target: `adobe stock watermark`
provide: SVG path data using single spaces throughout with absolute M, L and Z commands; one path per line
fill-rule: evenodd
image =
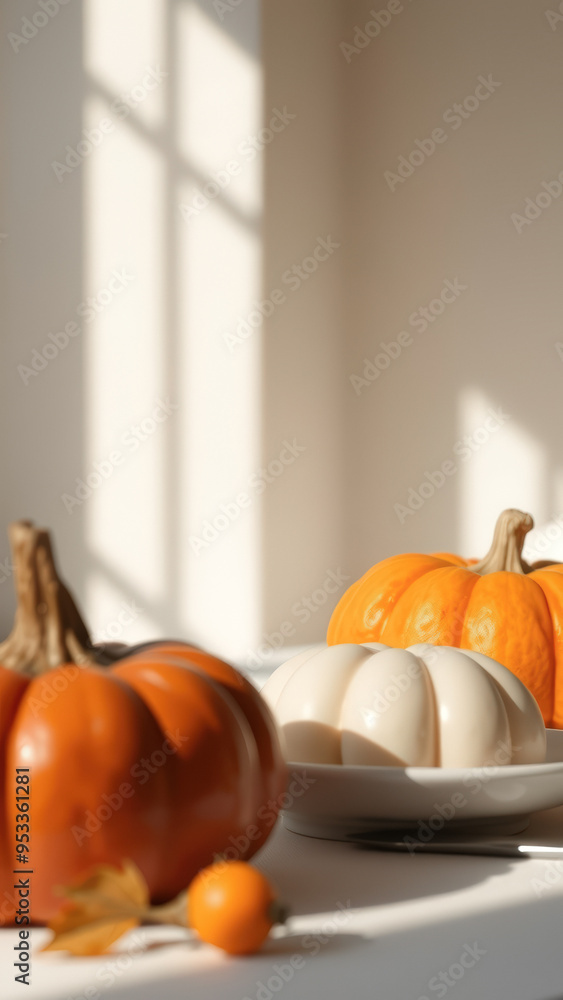
M 471 945 L 463 944 L 463 950 L 457 961 L 452 963 L 446 970 L 442 970 L 430 979 L 426 987 L 433 997 L 444 998 L 451 989 L 466 975 L 467 971 L 471 969 L 479 962 L 481 958 L 487 955 L 487 951 L 476 941 Z M 430 1000 L 429 996 L 425 994 L 418 997 L 418 1000 Z
M 77 655 L 75 663 L 67 664 L 62 672 L 50 671 L 42 675 L 40 690 L 36 684 L 34 688 L 35 694 L 27 698 L 27 704 L 36 719 L 46 708 L 51 706 L 81 675 L 83 668 L 81 662 L 87 663 L 84 656 L 81 660 Z M 142 609 L 137 606 L 135 602 L 122 602 L 114 619 L 107 624 L 103 630 L 93 635 L 92 640 L 95 644 L 119 639 L 127 627 L 135 621 L 142 613 Z
M 92 640 L 95 644 L 114 642 L 120 640 L 129 627 L 142 616 L 143 612 L 142 608 L 138 606 L 134 600 L 121 602 L 118 610 L 113 619 L 108 622 L 102 629 L 93 633 Z
M 329 569 L 326 573 L 322 585 L 314 590 L 308 595 L 302 596 L 292 606 L 290 610 L 290 617 L 281 622 L 277 630 L 263 634 L 261 643 L 256 650 L 247 649 L 246 654 L 246 665 L 248 669 L 257 669 L 267 663 L 272 654 L 280 650 L 285 644 L 287 640 L 297 634 L 297 627 L 295 623 L 305 624 L 326 604 L 328 599 L 332 597 L 342 589 L 350 579 L 349 575 L 343 573 L 341 568 L 335 570 Z
M 524 228 L 530 225 L 540 217 L 546 209 L 550 207 L 554 201 L 558 199 L 563 191 L 563 171 L 562 169 L 554 180 L 541 182 L 543 190 L 539 192 L 533 197 L 526 197 L 522 213 L 513 212 L 510 217 L 519 235 L 523 232 Z
M 13 577 L 15 568 L 13 564 L 11 555 L 7 555 L 0 563 L 0 585 L 6 582 Z
M 400 523 L 404 524 L 407 518 L 421 509 L 428 500 L 432 498 L 459 469 L 459 465 L 451 459 L 446 459 L 441 464 L 439 468 L 432 471 L 425 470 L 424 478 L 416 488 L 409 487 L 405 503 L 395 502 L 394 510 Z M 452 447 L 453 454 L 461 459 L 461 463 L 467 462 L 489 442 L 490 438 L 500 430 L 511 417 L 500 408 L 488 408 L 484 422 L 468 434 L 463 435 Z
M 364 721 L 367 725 L 372 724 L 389 710 L 411 686 L 413 682 L 421 677 L 423 670 L 418 660 L 414 659 L 409 664 L 405 671 L 401 671 L 393 675 L 383 691 L 376 692 L 371 707 L 362 707 L 361 714 Z
M 363 719 L 369 726 L 388 711 L 412 685 L 413 681 L 417 680 L 423 675 L 423 668 L 419 660 L 415 658 L 410 662 L 405 670 L 392 674 L 389 682 L 383 690 L 375 693 L 371 707 L 363 707 L 361 713 Z M 436 662 L 447 652 L 446 647 L 455 643 L 455 638 L 459 633 L 459 627 L 465 623 L 465 612 L 454 614 L 450 624 L 450 630 L 443 635 L 439 646 L 429 647 L 424 654 L 424 662 L 426 666 Z M 376 605 L 375 614 L 379 617 L 380 609 Z M 371 625 L 368 614 L 366 616 L 366 625 Z M 504 743 L 500 749 L 504 752 Z
M 66 6 L 71 0 L 38 0 L 38 8 L 30 17 L 22 17 L 21 22 L 20 32 L 11 31 L 7 33 L 7 38 L 14 52 L 17 52 L 31 40 L 36 37 L 40 30 L 47 26 L 52 19 L 58 15 L 60 8 Z
M 369 12 L 370 18 L 362 27 L 355 25 L 352 43 L 341 42 L 339 46 L 348 64 L 352 61 L 353 57 L 370 45 L 372 40 L 380 35 L 381 31 L 388 27 L 395 15 L 399 14 L 405 9 L 400 0 L 391 0 L 380 10 L 371 9 Z
M 49 333 L 44 343 L 38 348 L 33 349 L 28 364 L 17 364 L 17 372 L 24 385 L 28 386 L 31 379 L 36 377 L 69 346 L 70 342 L 79 336 L 84 331 L 84 327 L 90 323 L 113 303 L 116 297 L 135 280 L 135 276 L 129 273 L 126 268 L 114 268 L 111 273 L 111 277 L 105 286 L 79 304 L 76 308 L 76 313 L 84 322 L 83 327 L 73 319 L 67 322 L 63 328 L 53 333 Z
M 83 668 L 76 664 L 69 664 L 65 666 L 64 672 L 53 673 L 49 672 L 43 675 L 41 679 L 41 689 L 37 696 L 30 696 L 27 700 L 27 704 L 35 718 L 56 701 L 60 695 L 64 693 L 81 674 Z
M 291 772 L 288 788 L 275 799 L 271 799 L 266 803 L 262 804 L 257 811 L 257 818 L 264 822 L 262 828 L 271 829 L 277 821 L 280 809 L 288 809 L 316 783 L 316 779 L 303 770 Z M 205 870 L 204 877 L 206 883 L 215 880 L 225 869 L 230 862 L 244 857 L 252 843 L 259 839 L 262 834 L 257 824 L 249 824 L 241 835 L 235 836 L 231 835 L 228 839 L 228 843 L 222 851 L 214 856 L 214 866 Z
M 183 736 L 178 728 L 173 732 L 165 729 L 165 739 L 161 748 L 155 750 L 147 757 L 143 757 L 130 768 L 129 777 L 135 782 L 123 781 L 115 791 L 109 793 L 103 792 L 101 796 L 101 801 L 94 811 L 88 809 L 84 814 L 84 826 L 75 825 L 71 826 L 71 832 L 76 842 L 79 847 L 101 829 L 102 825 L 110 820 L 123 806 L 125 801 L 135 795 L 138 787 L 143 786 L 175 755 L 183 744 L 190 741 L 188 736 Z
M 394 340 L 380 343 L 381 351 L 372 359 L 364 358 L 361 373 L 349 375 L 349 379 L 356 395 L 360 395 L 363 389 L 377 380 L 383 371 L 387 370 L 400 357 L 404 350 L 408 348 L 415 342 L 410 332 L 401 329 Z M 419 333 L 424 333 L 444 312 L 448 305 L 452 305 L 469 286 L 460 283 L 460 279 L 456 277 L 453 281 L 449 279 L 444 279 L 439 295 L 431 300 L 427 306 L 421 306 L 409 316 L 408 324 Z
M 393 194 L 398 186 L 405 183 L 435 152 L 439 146 L 447 142 L 451 132 L 457 131 L 503 84 L 493 79 L 493 74 L 489 73 L 487 77 L 481 75 L 477 76 L 477 85 L 473 93 L 464 98 L 461 103 L 455 103 L 442 114 L 442 122 L 449 127 L 450 133 L 441 126 L 434 128 L 428 136 L 422 139 L 414 139 L 414 147 L 407 155 L 401 154 L 398 159 L 395 171 L 386 170 L 383 176 Z
M 84 128 L 80 138 L 74 147 L 69 144 L 65 146 L 66 155 L 63 162 L 55 160 L 50 163 L 59 184 L 63 181 L 65 176 L 73 173 L 94 150 L 101 145 L 107 135 L 115 131 L 115 119 L 109 116 L 104 116 L 99 121 L 97 125 L 92 128 Z M 154 68 L 147 65 L 145 74 L 140 82 L 133 87 L 130 92 L 121 94 L 113 100 L 110 106 L 110 110 L 117 121 L 121 121 L 128 117 L 138 105 L 144 101 L 161 83 L 169 74 L 158 66 Z
M 445 802 L 432 804 L 434 812 L 424 820 L 419 820 L 416 830 L 416 835 L 405 834 L 402 839 L 408 851 L 411 856 L 417 853 L 417 849 L 428 843 L 462 810 L 469 804 L 469 798 L 460 790 L 456 790 Z M 472 768 L 464 774 L 461 783 L 465 791 L 470 795 L 475 795 L 494 777 L 511 762 L 513 753 L 522 747 L 507 745 L 504 741 L 498 741 L 493 758 L 489 759 L 480 767 Z
M 136 930 L 128 940 L 128 948 L 115 954 L 95 971 L 95 983 L 83 990 L 79 994 L 67 995 L 64 1000 L 100 1000 L 105 994 L 101 991 L 111 988 L 124 974 L 130 970 L 136 958 L 142 955 L 146 955 L 147 947 L 147 942 Z
M 214 543 L 239 517 L 243 511 L 251 506 L 255 497 L 261 495 L 271 483 L 280 477 L 289 466 L 293 465 L 297 458 L 306 451 L 305 446 L 300 445 L 294 437 L 291 442 L 286 439 L 282 443 L 282 447 L 277 457 L 271 460 L 266 466 L 251 474 L 248 480 L 248 491 L 240 491 L 234 499 L 226 503 L 221 504 L 218 512 L 203 522 L 197 534 L 191 534 L 188 540 L 192 551 L 197 555 Z
M 231 13 L 245 1 L 243 0 L 213 0 L 213 8 L 222 22 L 226 16 Z
M 526 538 L 524 549 L 524 558 L 529 562 L 542 559 L 553 543 L 561 539 L 563 535 L 563 512 L 551 515 L 550 522 L 545 528 L 539 529 L 534 529 Z
M 268 124 L 261 128 L 256 135 L 248 135 L 237 145 L 237 151 L 243 159 L 234 158 L 228 161 L 222 169 L 211 173 L 206 183 L 200 188 L 195 187 L 195 194 L 188 203 L 180 203 L 179 207 L 180 215 L 188 224 L 192 224 L 208 206 L 224 190 L 229 186 L 233 178 L 240 175 L 245 164 L 252 162 L 261 151 L 272 142 L 276 135 L 283 131 L 291 121 L 295 120 L 297 115 L 288 111 L 285 105 L 282 111 L 276 108 L 272 109 L 271 116 Z
M 320 931 L 303 935 L 299 944 L 300 951 L 295 951 L 286 962 L 272 964 L 272 975 L 265 980 L 257 980 L 251 997 L 247 994 L 242 1000 L 271 1000 L 283 990 L 285 986 L 293 980 L 296 974 L 305 968 L 308 959 L 319 954 L 352 918 L 351 901 L 349 898 L 345 903 L 338 902 L 332 915 L 323 921 Z
M 559 24 L 563 23 L 563 0 L 560 1 L 557 11 L 549 9 L 545 10 L 545 15 L 552 31 L 556 31 Z
M 288 295 L 284 289 L 287 288 L 289 292 L 296 292 L 318 269 L 320 264 L 327 260 L 342 245 L 330 236 L 324 237 L 318 236 L 315 246 L 309 255 L 283 272 L 280 283 L 285 288 L 275 287 L 264 300 L 253 302 L 251 311 L 244 317 L 238 317 L 235 333 L 228 332 L 223 334 L 223 339 L 231 353 L 247 340 L 261 327 L 264 317 L 270 317 L 276 309 L 287 301 Z
M 530 885 L 534 890 L 536 896 L 541 897 L 544 893 L 548 892 L 563 879 L 563 861 L 560 860 L 544 861 L 544 878 L 531 878 Z
M 112 450 L 105 459 L 92 463 L 91 471 L 81 477 L 76 477 L 74 492 L 61 494 L 60 498 L 67 512 L 72 515 L 75 508 L 80 506 L 94 494 L 104 483 L 112 477 L 116 469 L 123 465 L 127 456 L 133 454 L 149 439 L 156 433 L 160 426 L 166 422 L 178 408 L 179 404 L 173 402 L 167 397 L 157 399 L 151 413 L 137 424 L 131 424 L 120 436 L 120 447 Z

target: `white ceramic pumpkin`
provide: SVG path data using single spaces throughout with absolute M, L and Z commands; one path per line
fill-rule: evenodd
M 545 759 L 546 731 L 537 702 L 521 681 L 504 666 L 481 653 L 450 647 L 418 644 L 402 650 L 375 643 L 314 647 L 290 659 L 276 670 L 262 690 L 282 730 L 287 760 L 313 763 L 398 766 L 480 767 L 491 763 L 508 764 L 538 763 Z

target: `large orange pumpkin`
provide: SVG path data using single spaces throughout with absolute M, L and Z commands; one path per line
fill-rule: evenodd
M 212 862 L 216 853 L 246 859 L 260 847 L 273 827 L 288 780 L 273 716 L 258 691 L 230 665 L 203 651 L 180 643 L 164 643 L 140 649 L 111 666 L 98 666 L 100 651 L 93 646 L 71 596 L 57 576 L 48 535 L 20 522 L 11 529 L 19 601 L 14 630 L 0 647 L 0 925 L 13 925 L 15 919 L 29 915 L 36 924 L 48 920 L 61 903 L 52 888 L 68 883 L 97 863 L 120 865 L 125 858 L 133 859 L 146 877 L 154 903 L 177 895 L 200 869 Z M 13 885 L 29 871 L 30 891 L 20 906 Z M 78 662 L 60 662 L 75 651 Z
M 497 523 L 492 546 L 487 556 L 479 562 L 447 553 L 395 555 L 376 564 L 343 595 L 331 618 L 327 638 L 328 644 L 379 642 L 392 646 L 406 647 L 421 642 L 458 647 L 482 652 L 506 665 L 527 685 L 539 703 L 546 725 L 563 728 L 563 565 L 546 563 L 526 564 L 521 557 L 524 537 L 533 526 L 532 517 L 515 509 L 502 512 Z
M 233 667 L 197 649 L 156 647 L 107 669 L 64 665 L 31 680 L 0 666 L 0 769 L 5 807 L 0 815 L 0 910 L 4 923 L 13 923 L 12 889 L 17 861 L 17 831 L 23 832 L 30 816 L 31 919 L 45 922 L 61 903 L 52 893 L 53 886 L 67 883 L 96 863 L 118 864 L 130 857 L 145 875 L 154 901 L 165 901 L 180 892 L 200 869 L 223 851 L 244 859 L 254 854 L 273 827 L 287 779 L 273 719 L 259 693 Z M 16 776 L 30 773 L 29 809 L 21 816 L 16 796 L 23 789 Z

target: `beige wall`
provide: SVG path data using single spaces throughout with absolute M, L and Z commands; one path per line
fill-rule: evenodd
M 401 329 L 410 330 L 414 342 L 371 386 L 347 393 L 348 456 L 347 548 L 358 572 L 371 558 L 411 549 L 462 547 L 470 553 L 484 550 L 498 509 L 521 505 L 542 522 L 563 507 L 560 425 L 563 367 L 554 345 L 561 337 L 563 286 L 560 274 L 563 197 L 519 233 L 510 217 L 563 169 L 563 138 L 559 127 L 563 98 L 563 26 L 551 31 L 542 0 L 497 0 L 412 2 L 348 65 L 346 131 L 347 171 L 347 312 L 353 336 L 346 338 L 348 371 L 360 371 L 364 356 L 373 357 L 380 341 L 392 340 Z M 454 460 L 457 470 L 416 514 L 398 517 L 393 507 L 445 460 Z M 444 278 L 457 278 L 468 288 L 423 333 L 409 325 L 409 315 L 439 294 Z M 440 125 L 448 138 L 393 192 L 383 176 Z M 502 84 L 463 121 L 447 110 L 474 93 L 480 75 Z M 502 408 L 511 418 L 487 440 L 481 428 L 489 406 Z M 368 4 L 353 3 L 349 23 L 365 25 Z M 452 447 L 468 432 L 477 451 L 452 453 Z
M 341 474 L 344 445 L 343 403 L 344 329 L 346 322 L 343 293 L 345 255 L 343 185 L 342 125 L 344 112 L 344 67 L 337 45 L 341 32 L 342 10 L 340 2 L 308 3 L 293 1 L 263 5 L 263 41 L 266 107 L 286 105 L 296 117 L 284 135 L 266 151 L 265 171 L 264 288 L 283 287 L 288 298 L 265 324 L 263 343 L 263 450 L 265 460 L 284 436 L 295 437 L 305 450 L 296 464 L 264 493 L 263 546 L 264 598 L 264 631 L 278 631 L 282 622 L 290 622 L 288 641 L 297 643 L 322 637 L 333 596 L 323 589 L 328 571 L 344 570 L 342 540 L 345 487 Z M 319 261 L 302 261 L 314 253 L 318 238 L 332 238 L 333 250 L 318 249 Z
M 353 578 L 378 559 L 399 551 L 445 549 L 480 554 L 487 547 L 496 515 L 505 506 L 522 506 L 543 526 L 563 509 L 563 468 L 559 435 L 563 366 L 555 344 L 563 338 L 560 240 L 563 196 L 519 233 L 511 217 L 562 170 L 563 23 L 551 28 L 542 2 L 435 0 L 428 2 L 391 3 L 390 24 L 360 35 L 378 4 L 344 3 L 325 20 L 325 4 L 267 6 L 265 16 L 274 26 L 266 33 L 265 64 L 280 94 L 312 68 L 337 57 L 322 105 L 332 102 L 337 160 L 324 152 L 324 134 L 316 119 L 316 81 L 302 86 L 297 97 L 308 131 L 306 154 L 295 137 L 295 155 L 282 172 L 276 149 L 272 149 L 267 217 L 282 246 L 287 245 L 288 205 L 292 211 L 292 241 L 305 240 L 310 216 L 325 210 L 326 181 L 340 168 L 341 250 L 339 254 L 340 307 L 327 329 L 322 289 L 313 321 L 303 302 L 298 318 L 280 317 L 271 351 L 285 352 L 276 397 L 280 414 L 290 396 L 300 415 L 303 438 L 321 424 L 335 451 L 317 450 L 310 461 L 339 491 L 339 509 L 332 502 L 313 506 L 308 495 L 286 492 L 283 507 L 274 511 L 275 497 L 269 498 L 273 536 L 282 539 L 300 518 L 301 571 L 310 574 L 308 539 L 313 536 L 318 548 L 317 565 L 337 557 Z M 384 177 L 417 147 L 417 138 L 431 154 L 402 181 Z M 276 558 L 275 582 L 295 580 L 294 552 Z M 547 544 L 556 557 L 563 557 L 560 526 L 541 539 L 538 558 Z M 381 372 L 364 364 L 382 353 L 381 342 L 395 355 Z M 317 394 L 330 371 L 331 397 L 322 401 Z M 301 186 L 300 177 L 314 163 L 317 180 Z M 321 611 L 306 636 L 321 636 Z M 275 626 L 275 600 L 269 601 L 268 620 Z M 436 316 L 425 321 L 423 312 L 431 304 Z M 470 98 L 461 115 L 453 106 Z M 458 289 L 455 295 L 443 284 L 448 279 Z M 339 96 L 335 101 L 331 84 L 337 79 Z M 435 146 L 424 141 L 437 129 Z M 298 346 L 307 329 L 308 348 Z M 355 39 L 364 47 L 352 52 Z
M 64 185 L 57 184 L 49 165 L 68 141 L 80 136 L 84 80 L 81 52 L 82 10 L 77 2 L 62 9 L 57 19 L 22 44 L 15 40 L 16 52 L 8 40 L 8 31 L 19 35 L 23 16 L 35 13 L 37 5 L 27 0 L 16 9 L 4 4 L 0 12 L 1 57 L 0 62 L 0 126 L 1 140 L 0 227 L 0 297 L 2 304 L 0 347 L 0 393 L 1 401 L 0 466 L 3 472 L 0 493 L 0 631 L 7 632 L 13 608 L 12 585 L 9 576 L 9 554 L 5 525 L 17 517 L 32 517 L 55 528 L 60 549 L 81 591 L 86 573 L 84 535 L 79 521 L 68 518 L 60 502 L 61 484 L 80 467 L 83 436 L 82 420 L 84 343 L 79 337 L 57 362 L 23 382 L 16 367 L 30 364 L 33 349 L 43 345 L 48 335 L 75 317 L 75 308 L 84 298 L 82 263 L 82 192 L 78 173 Z
M 261 606 L 260 502 L 248 483 L 261 464 L 259 335 L 247 345 L 247 365 L 224 342 L 261 293 L 262 153 L 252 148 L 263 118 L 259 0 L 248 0 L 225 14 L 210 1 L 168 0 L 72 0 L 47 19 L 34 0 L 1 7 L 0 16 L 2 106 L 0 229 L 9 235 L 1 244 L 0 296 L 3 304 L 1 391 L 4 419 L 1 438 L 0 561 L 8 554 L 3 525 L 25 515 L 54 529 L 61 565 L 98 637 L 133 641 L 157 635 L 189 637 L 226 655 L 242 656 L 259 638 Z M 81 332 L 25 382 L 17 371 L 20 362 L 30 367 L 35 351 L 54 350 L 49 337 L 74 319 Z M 54 174 L 53 161 L 63 162 L 88 129 L 96 137 L 102 121 L 112 125 L 69 172 Z M 7 631 L 13 607 L 11 582 L 0 575 L 0 624 Z M 126 269 L 128 283 L 108 304 L 106 290 L 114 269 Z M 103 301 L 90 321 L 76 315 L 82 302 L 101 293 Z M 28 38 L 13 48 L 8 36 L 24 29 Z M 250 508 L 234 507 L 243 490 L 250 492 Z M 221 528 L 214 534 L 204 526 L 217 518 Z M 222 507 L 238 515 L 226 522 Z M 179 208 L 198 204 L 191 216 Z M 81 480 L 95 484 L 86 495 Z M 98 469 L 110 470 L 101 481 Z
M 211 0 L 139 0 L 133 16 L 127 0 L 73 0 L 15 53 L 6 36 L 38 9 L 33 0 L 0 10 L 4 54 L 0 65 L 3 180 L 0 198 L 2 333 L 1 523 L 26 515 L 54 527 L 62 563 L 97 634 L 118 621 L 124 601 L 140 608 L 118 637 L 129 642 L 160 633 L 189 636 L 234 659 L 262 659 L 269 637 L 284 648 L 322 638 L 331 609 L 346 583 L 376 559 L 400 550 L 453 547 L 476 555 L 485 548 L 497 510 L 512 504 L 531 510 L 541 525 L 563 510 L 560 416 L 563 358 L 560 197 L 518 232 L 511 217 L 562 170 L 563 22 L 548 22 L 544 0 L 393 0 L 389 25 L 369 25 L 358 52 L 347 48 L 370 19 L 370 4 L 335 0 L 236 3 L 221 17 Z M 24 386 L 16 368 L 122 265 L 136 274 L 131 287 L 39 375 Z M 169 76 L 72 175 L 59 185 L 50 163 L 99 121 L 120 91 L 129 91 L 158 62 Z M 117 446 L 127 459 L 106 484 L 70 515 L 60 497 Z M 169 394 L 179 407 L 142 449 L 129 454 L 122 435 L 151 412 L 160 393 Z M 242 167 L 192 224 L 178 210 L 234 158 Z M 441 127 L 443 142 L 393 191 L 383 175 Z M 190 540 L 244 491 L 251 501 L 212 543 L 197 553 Z M 277 289 L 271 316 L 231 351 L 226 335 Z M 453 104 L 468 99 L 489 75 L 501 85 L 457 126 Z M 290 116 L 252 160 L 239 146 L 278 114 Z M 363 385 L 364 364 L 400 338 L 403 346 L 385 370 Z M 0 572 L 0 624 L 6 632 L 13 606 L 10 581 Z M 449 472 L 417 502 L 418 485 L 445 465 Z M 437 302 L 446 280 L 466 286 L 452 302 Z M 413 314 L 431 303 L 440 314 L 426 329 Z M 563 530 L 555 526 L 548 545 L 563 558 Z M 274 469 L 264 489 L 256 485 L 260 468 Z M 338 244 L 328 256 L 318 239 Z

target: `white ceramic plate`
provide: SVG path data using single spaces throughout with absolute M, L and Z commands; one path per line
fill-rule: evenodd
M 289 765 L 290 773 L 296 776 L 290 781 L 289 794 L 292 800 L 283 812 L 284 825 L 291 831 L 304 835 L 332 839 L 345 839 L 357 832 L 380 829 L 419 827 L 422 822 L 435 831 L 451 825 L 456 827 L 501 824 L 523 828 L 530 813 L 563 805 L 563 731 L 548 729 L 546 761 L 542 764 L 495 766 L 465 769 L 448 769 L 425 767 L 382 767 L 294 763 Z

